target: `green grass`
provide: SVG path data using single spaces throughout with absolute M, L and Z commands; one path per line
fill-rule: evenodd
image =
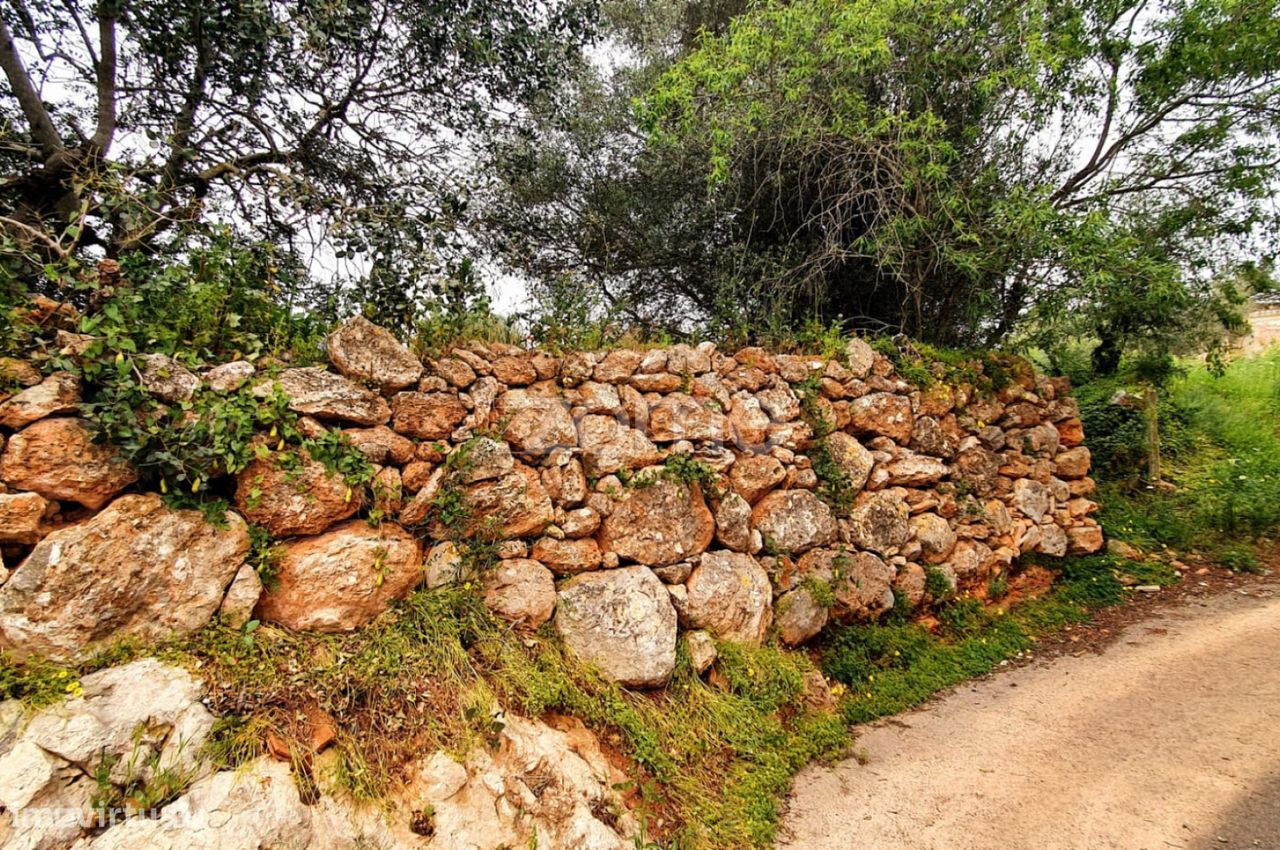
M 1126 386 L 1123 379 L 1096 380 L 1076 390 L 1099 485 L 1100 520 L 1108 534 L 1149 550 L 1201 551 L 1240 569 L 1257 564 L 1249 548 L 1280 530 L 1280 380 L 1280 350 L 1268 354 L 1234 361 L 1218 376 L 1198 363 L 1188 363 L 1163 392 L 1160 406 L 1162 477 L 1172 488 L 1154 487 L 1139 478 L 1145 467 L 1145 426 L 1140 412 L 1109 404 L 1110 396 Z
M 1142 583 L 1171 584 L 1177 579 L 1172 570 L 1159 565 L 1138 564 L 1103 555 L 1054 563 L 1062 570 L 1062 578 L 1048 594 L 1008 610 L 983 606 L 974 599 L 956 600 L 939 610 L 940 630 L 935 634 L 916 622 L 896 622 L 830 628 L 821 646 L 821 665 L 828 676 L 844 687 L 839 709 L 845 721 L 856 725 L 919 705 L 938 691 L 993 671 L 1002 661 L 1034 648 L 1038 639 L 1071 624 L 1087 621 L 1094 611 L 1123 602 L 1127 592 L 1118 577 L 1125 573 Z

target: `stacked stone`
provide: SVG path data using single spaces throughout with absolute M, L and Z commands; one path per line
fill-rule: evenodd
M 926 569 L 936 569 L 955 587 L 976 589 L 1027 551 L 1058 555 L 1098 551 L 1102 544 L 1077 408 L 1064 381 L 1040 377 L 1024 362 L 1012 370 L 1013 381 L 993 394 L 937 382 L 921 389 L 896 376 L 892 362 L 855 338 L 838 360 L 773 354 L 756 347 L 725 355 L 710 344 L 553 355 L 498 343 L 468 343 L 423 364 L 383 329 L 357 317 L 327 341 L 334 370 L 287 368 L 268 380 L 247 362 L 226 363 L 199 377 L 159 354 L 148 359 L 144 379 L 157 397 L 180 401 L 203 384 L 226 393 L 248 384 L 260 395 L 283 389 L 308 436 L 339 427 L 378 469 L 372 489 L 358 494 L 310 457 L 285 473 L 267 455 L 238 474 L 228 527 L 210 527 L 193 512 L 169 511 L 153 496 L 121 495 L 137 478 L 106 446 L 94 445 L 75 411 L 80 389 L 69 376 L 28 376 L 31 386 L 0 404 L 0 426 L 12 431 L 0 460 L 0 543 L 24 559 L 0 591 L 0 646 L 20 654 L 70 655 L 112 635 L 195 628 L 221 607 L 228 616 L 256 615 L 293 629 L 335 631 L 358 628 L 419 585 L 474 580 L 495 612 L 533 627 L 553 619 L 568 648 L 627 686 L 661 686 L 674 669 L 677 631 L 684 628 L 700 669 L 712 662 L 712 638 L 757 643 L 775 629 L 783 642 L 797 645 L 818 634 L 830 618 L 869 621 L 898 604 L 927 605 Z M 498 534 L 500 564 L 482 576 L 465 576 L 456 534 L 435 516 L 442 489 L 459 487 L 474 527 Z M 262 594 L 245 562 L 245 519 L 285 540 L 278 586 Z M 845 491 L 838 512 L 818 495 L 833 467 Z M 664 460 L 688 454 L 713 475 L 681 475 Z M 118 571 L 150 590 L 108 594 L 100 588 L 122 584 Z M 376 526 L 356 516 L 371 506 L 385 519 Z M 66 594 L 90 595 L 97 617 Z M 194 541 L 203 542 L 202 557 L 185 557 Z

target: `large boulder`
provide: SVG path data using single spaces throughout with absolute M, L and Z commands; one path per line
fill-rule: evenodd
M 492 417 L 495 425 L 503 427 L 503 437 L 515 451 L 533 457 L 540 457 L 559 447 L 571 447 L 577 445 L 578 433 L 566 401 L 555 397 L 537 395 L 525 390 L 510 390 L 497 397 Z
M 375 529 L 362 520 L 353 520 L 320 535 L 287 543 L 279 562 L 277 584 L 262 596 L 258 606 L 258 617 L 298 631 L 340 632 L 353 630 L 365 624 L 387 609 L 392 602 L 407 595 L 422 578 L 421 547 L 414 537 L 394 523 L 384 522 Z
M 687 581 L 686 615 L 692 627 L 706 630 L 720 639 L 756 645 L 762 641 L 772 621 L 772 589 L 768 575 L 756 560 L 749 555 L 735 552 L 718 551 L 705 553 Z
M 836 557 L 835 564 L 837 576 L 833 586 L 837 614 L 844 620 L 866 620 L 871 619 L 891 609 L 895 603 L 892 587 L 896 574 L 895 569 L 871 552 L 851 552 Z
M 353 516 L 363 503 L 363 494 L 352 489 L 340 475 L 328 472 L 323 464 L 312 459 L 305 450 L 299 449 L 291 458 L 297 462 L 285 464 L 280 456 L 274 455 L 256 459 L 237 475 L 234 501 L 237 509 L 252 522 L 265 528 L 274 536 L 285 537 L 320 533 L 335 523 Z
M 912 435 L 914 421 L 909 398 L 891 393 L 879 392 L 863 396 L 852 401 L 850 405 L 850 429 L 856 433 L 865 433 L 887 437 L 902 445 L 909 443 Z
M 660 477 L 650 484 L 626 491 L 603 522 L 600 534 L 600 543 L 603 550 L 617 553 L 619 557 L 651 566 L 670 565 L 702 553 L 711 542 L 715 528 L 714 519 L 704 500 L 700 486 Z
M 142 848 L 187 848 L 191 850 L 255 850 L 259 848 L 310 848 L 313 840 L 312 812 L 302 800 L 289 764 L 263 757 L 237 769 L 217 772 L 194 783 L 185 794 L 169 805 L 161 818 L 135 817 L 122 821 L 96 836 L 76 844 L 77 850 L 138 850 Z
M 121 491 L 137 480 L 137 472 L 113 447 L 94 442 L 87 422 L 78 418 L 52 418 L 37 421 L 11 437 L 0 461 L 0 479 L 13 488 L 36 492 L 49 499 L 76 501 L 93 510 L 99 509 Z
M 449 392 L 400 392 L 393 397 L 391 427 L 398 433 L 425 440 L 440 440 L 448 438 L 467 416 L 467 410 L 456 394 Z
M 957 535 L 946 519 L 934 513 L 923 513 L 911 518 L 910 523 L 912 531 L 920 544 L 924 560 L 928 563 L 935 564 L 946 561 L 957 542 Z
M 565 582 L 560 589 L 555 625 L 569 652 L 597 668 L 606 679 L 631 687 L 657 687 L 666 684 L 674 670 L 676 655 L 677 617 L 666 587 L 649 569 L 642 565 L 582 574 Z
M 414 384 L 422 376 L 423 364 L 387 330 L 370 322 L 361 316 L 355 316 L 332 333 L 327 339 L 327 349 L 330 361 L 343 375 L 359 381 L 377 386 L 384 392 L 395 392 Z
M 380 396 L 358 386 L 346 378 L 318 367 L 304 367 L 284 370 L 273 379 L 264 380 L 254 385 L 253 392 L 257 397 L 270 397 L 277 386 L 289 399 L 289 409 L 299 413 L 329 420 L 338 420 L 369 426 L 386 424 L 392 414 L 386 400 Z
M 657 463 L 663 454 L 640 430 L 630 427 L 611 416 L 597 415 L 587 415 L 582 418 L 578 425 L 578 439 L 583 451 L 583 462 L 588 476 L 598 476 L 617 472 L 622 469 L 633 470 Z
M 146 391 L 165 402 L 178 403 L 190 400 L 201 385 L 201 379 L 174 358 L 158 353 L 154 353 L 141 356 L 142 366 L 139 376 L 139 382 Z
M 12 429 L 21 428 L 33 422 L 53 415 L 75 413 L 81 398 L 81 382 L 77 376 L 68 372 L 57 372 L 46 377 L 38 384 L 22 391 L 0 403 L 0 426 Z
M 767 493 L 786 480 L 786 471 L 779 460 L 769 455 L 743 455 L 738 457 L 731 469 L 729 474 L 731 486 L 750 503 L 754 504 Z
M 199 629 L 212 617 L 250 548 L 246 523 L 228 511 L 224 528 L 212 525 L 196 510 L 169 510 L 157 494 L 122 496 L 93 518 L 47 535 L 0 589 L 0 645 L 18 658 L 38 655 L 68 660 L 90 645 L 124 635 L 154 640 Z
M 488 607 L 501 617 L 536 629 L 551 618 L 556 602 L 556 593 L 553 574 L 546 567 L 534 560 L 518 558 L 501 561 L 485 578 L 485 601 Z
M 753 509 L 752 524 L 763 536 L 766 548 L 794 555 L 833 541 L 838 531 L 836 521 L 828 505 L 808 490 L 784 490 L 768 493 Z
M 857 439 L 847 433 L 836 431 L 826 436 L 824 444 L 828 453 L 846 479 L 851 494 L 856 494 L 865 486 L 874 464 L 874 456 Z
M 513 538 L 533 536 L 541 533 L 555 519 L 553 506 L 536 469 L 517 463 L 510 472 L 465 486 L 463 490 L 464 499 L 469 515 L 464 522 L 467 531 L 475 533 L 484 531 L 498 537 Z M 432 534 L 439 538 L 448 536 L 449 530 L 437 522 L 432 528 Z
M 727 416 L 686 393 L 677 392 L 667 395 L 650 409 L 648 425 L 648 437 L 657 442 L 671 442 L 679 440 L 728 442 L 732 437 L 732 429 Z
M 910 539 L 911 531 L 909 523 L 910 510 L 905 500 L 892 492 L 878 492 L 862 500 L 850 513 L 846 527 L 850 541 L 861 548 L 885 555 L 895 551 Z
M 827 623 L 829 618 L 829 610 L 819 599 L 812 588 L 800 586 L 780 596 L 775 606 L 775 623 L 779 639 L 788 646 L 798 645 L 817 635 Z

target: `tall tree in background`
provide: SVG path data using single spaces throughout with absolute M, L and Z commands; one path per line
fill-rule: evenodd
M 1086 331 L 1101 338 L 1099 364 L 1107 368 L 1126 347 L 1168 337 L 1181 327 L 1202 327 L 1205 314 L 1227 316 L 1234 293 L 1223 283 L 1240 263 L 1266 258 L 1276 234 L 1276 167 L 1280 154 L 1280 18 L 1273 0 L 1173 0 L 1158 5 L 1134 0 L 975 3 L 962 0 L 802 0 L 754 6 L 666 59 L 670 66 L 659 76 L 650 61 L 638 117 L 644 141 L 622 113 L 604 122 L 591 107 L 578 109 L 582 121 L 628 143 L 598 146 L 585 158 L 582 129 L 532 132 L 526 150 L 553 152 L 548 158 L 506 161 L 507 197 L 519 198 L 527 213 L 496 220 L 505 241 L 534 233 L 513 261 L 542 279 L 570 272 L 630 305 L 636 317 L 671 326 L 690 314 L 755 329 L 774 319 L 843 318 L 865 328 L 899 330 L 949 344 L 997 343 L 1019 333 Z M 549 234 L 532 230 L 547 220 L 563 221 Z
M 549 88 L 586 37 L 593 15 L 589 1 L 391 0 L 355 3 L 212 0 L 4 0 L 0 7 L 0 134 L 0 269 L 11 279 L 33 281 L 44 264 L 186 249 L 194 226 L 216 220 L 287 250 L 318 251 L 330 264 L 350 260 L 349 276 L 368 294 L 405 302 L 442 267 L 442 248 L 459 208 L 455 151 L 468 137 Z

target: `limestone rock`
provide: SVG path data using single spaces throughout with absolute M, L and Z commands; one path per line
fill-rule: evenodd
M 891 609 L 894 603 L 892 584 L 896 576 L 896 570 L 871 552 L 851 552 L 837 559 L 838 575 L 833 587 L 837 613 L 843 620 L 870 620 Z
M 1076 446 L 1058 454 L 1054 459 L 1056 473 L 1059 478 L 1068 479 L 1082 479 L 1087 475 L 1091 464 L 1091 452 L 1086 446 Z
M 1104 542 L 1102 529 L 1096 524 L 1070 527 L 1066 530 L 1069 546 L 1069 552 L 1073 555 L 1082 555 L 1095 553 L 1103 548 Z
M 206 371 L 203 376 L 204 380 L 210 388 L 217 392 L 228 393 L 236 391 L 254 375 L 256 370 L 253 364 L 245 360 L 236 360 L 216 366 Z
M 566 582 L 560 589 L 555 625 L 569 652 L 596 666 L 607 679 L 632 687 L 657 687 L 665 684 L 673 673 L 676 657 L 677 619 L 665 586 L 643 565 L 581 574 Z
M 573 575 L 598 568 L 602 560 L 602 554 L 599 546 L 594 538 L 566 539 L 559 540 L 549 537 L 544 537 L 533 543 L 532 558 L 543 563 L 555 573 L 562 576 Z
M 657 442 L 671 442 L 679 440 L 727 442 L 732 435 L 729 419 L 722 413 L 711 408 L 693 397 L 681 392 L 675 392 L 666 396 L 650 409 L 648 425 L 648 437 Z
M 142 848 L 188 848 L 192 850 L 257 850 L 261 848 L 307 848 L 312 836 L 311 813 L 301 799 L 289 765 L 264 757 L 238 769 L 219 772 L 197 782 L 183 795 L 164 809 L 167 815 L 158 819 L 130 818 L 95 837 L 84 839 L 76 845 L 76 850 L 138 850 Z
M 619 349 L 608 352 L 595 367 L 594 374 L 594 380 L 606 383 L 620 383 L 631 377 L 639 366 L 643 356 L 641 352 L 629 349 Z
M 581 723 L 564 718 L 555 721 L 556 728 L 507 713 L 495 713 L 496 740 L 492 748 L 474 747 L 462 765 L 440 752 L 425 760 L 407 793 L 401 810 L 432 812 L 432 837 L 428 840 L 412 836 L 394 844 L 376 839 L 306 850 L 360 850 L 365 847 L 392 850 L 427 847 L 437 850 L 474 850 L 494 848 L 559 848 L 577 850 L 633 850 L 639 828 L 615 789 L 627 778 L 608 761 L 596 738 Z
M 11 437 L 0 461 L 0 480 L 16 489 L 33 491 L 49 499 L 76 501 L 92 510 L 97 510 L 137 479 L 137 471 L 110 446 L 94 443 L 87 423 L 83 419 L 58 417 L 37 421 Z
M 629 427 L 610 416 L 588 415 L 583 417 L 578 426 L 578 440 L 583 450 L 583 464 L 588 475 L 598 476 L 617 472 L 622 469 L 635 470 L 658 462 L 663 456 L 656 446 L 638 429 Z
M 924 560 L 932 565 L 946 561 L 957 541 L 957 535 L 945 518 L 933 513 L 923 513 L 911 518 L 910 523 L 914 535 L 920 544 Z
M 507 443 L 488 438 L 477 438 L 465 446 L 466 457 L 458 472 L 459 479 L 464 483 L 469 484 L 499 478 L 510 473 L 514 469 L 515 463 Z
M 401 466 L 411 462 L 414 456 L 416 447 L 413 441 L 384 425 L 367 428 L 348 428 L 343 431 L 353 445 L 371 462 L 375 464 L 392 463 Z
M 771 423 L 769 418 L 762 408 L 758 399 L 751 395 L 745 395 L 735 398 L 729 411 L 729 418 L 735 429 L 739 448 L 747 448 L 764 444 L 768 435 L 768 429 Z
M 499 537 L 516 538 L 540 534 L 554 519 L 553 507 L 536 470 L 517 462 L 512 471 L 495 478 L 465 486 L 464 497 L 471 514 L 468 524 L 473 531 L 489 525 Z M 444 537 L 444 529 L 438 525 L 432 527 L 432 534 Z
M 200 378 L 175 359 L 163 354 L 154 353 L 141 356 L 142 365 L 139 382 L 143 389 L 159 399 L 171 403 L 178 403 L 190 400 L 201 385 Z
M 265 528 L 277 538 L 320 533 L 335 523 L 354 515 L 363 502 L 363 494 L 354 492 L 340 475 L 328 473 L 323 464 L 312 459 L 304 448 L 296 451 L 297 468 L 283 463 L 277 454 L 255 459 L 237 475 L 234 499 L 236 508 L 252 522 Z
M 233 628 L 239 628 L 250 620 L 263 591 L 263 585 L 256 568 L 251 564 L 245 564 L 240 567 L 227 590 L 219 608 L 219 613 L 223 623 Z
M 1013 505 L 1021 514 L 1034 522 L 1039 523 L 1050 509 L 1051 497 L 1045 485 L 1037 481 L 1029 479 L 1018 479 L 1013 486 Z
M 703 674 L 715 661 L 718 655 L 718 651 L 714 639 L 708 632 L 700 630 L 692 630 L 684 634 L 693 670 L 699 675 Z
M 384 392 L 395 392 L 416 383 L 423 373 L 423 364 L 387 330 L 357 315 L 346 322 L 328 337 L 326 345 L 330 361 L 344 375 L 357 381 L 377 386 Z
M 699 554 L 707 548 L 714 534 L 714 519 L 706 505 L 700 487 L 666 479 L 659 479 L 648 486 L 626 490 L 602 524 L 599 541 L 603 549 L 617 553 L 620 557 L 651 566 L 669 565 Z
M 516 452 L 532 457 L 542 457 L 558 447 L 572 447 L 578 444 L 578 433 L 567 404 L 560 398 L 535 395 L 525 390 L 510 390 L 498 396 L 493 414 L 494 424 L 503 426 L 503 437 Z
M 888 476 L 887 483 L 893 486 L 922 487 L 936 484 L 950 472 L 946 463 L 934 458 L 905 451 L 886 466 L 886 471 Z
M 705 553 L 687 581 L 687 616 L 692 627 L 704 629 L 722 640 L 759 645 L 767 632 L 772 620 L 772 589 L 767 573 L 751 555 L 734 552 L 716 551 Z
M 46 377 L 38 384 L 24 390 L 0 403 L 0 426 L 12 429 L 18 429 L 38 420 L 55 415 L 76 413 L 81 399 L 81 382 L 77 376 L 68 372 L 57 372 Z
M 44 519 L 50 508 L 50 502 L 36 493 L 16 493 L 14 494 L 0 494 L 0 544 L 15 544 L 28 545 L 36 543 L 44 536 Z
M 730 470 L 730 485 L 752 505 L 786 479 L 786 472 L 781 463 L 775 458 L 769 455 L 743 455 L 738 458 Z
M 467 416 L 467 409 L 455 394 L 443 392 L 400 392 L 393 396 L 391 426 L 398 433 L 425 440 L 440 440 L 448 438 Z
M 421 551 L 417 539 L 393 523 L 385 522 L 373 529 L 365 521 L 353 520 L 318 536 L 305 538 L 287 543 L 279 564 L 277 585 L 263 595 L 258 606 L 259 617 L 297 631 L 341 632 L 355 630 L 388 608 L 392 602 L 407 595 L 422 578 Z
M 850 541 L 860 548 L 884 555 L 892 552 L 910 540 L 909 511 L 906 501 L 890 492 L 878 492 L 862 501 L 850 513 L 847 527 Z
M 339 420 L 361 425 L 380 425 L 388 422 L 391 412 L 385 399 L 356 385 L 346 378 L 318 367 L 304 367 L 284 370 L 276 378 L 262 381 L 254 386 L 253 393 L 259 397 L 270 397 L 277 387 L 289 397 L 289 410 L 327 420 Z
M 475 578 L 454 542 L 444 541 L 433 546 L 426 555 L 423 567 L 425 585 L 431 589 L 462 583 Z
M 485 589 L 485 601 L 488 607 L 500 616 L 536 629 L 551 618 L 556 604 L 556 589 L 551 571 L 535 560 L 521 559 L 507 559 L 500 562 L 486 578 Z
M 848 365 L 853 377 L 857 379 L 864 379 L 870 373 L 875 360 L 875 352 L 867 342 L 855 337 L 851 337 L 846 344 L 845 352 Z
M 505 384 L 513 386 L 524 386 L 534 383 L 538 378 L 537 372 L 529 358 L 521 356 L 500 356 L 493 361 L 492 365 L 494 377 Z
M 750 504 L 742 496 L 735 492 L 730 492 L 721 498 L 715 509 L 716 539 L 727 548 L 736 552 L 749 552 L 751 545 L 751 520 L 752 512 Z
M 909 399 L 892 393 L 884 392 L 876 392 L 853 400 L 850 404 L 850 428 L 854 433 L 879 435 L 887 437 L 902 445 L 909 443 L 912 435 L 914 421 Z
M 785 490 L 768 493 L 753 509 L 752 524 L 764 537 L 766 547 L 793 554 L 799 554 L 811 548 L 828 543 L 835 539 L 837 532 L 836 521 L 829 507 L 808 490 Z
M 836 431 L 825 437 L 825 445 L 829 454 L 846 478 L 851 492 L 855 494 L 863 489 L 874 465 L 874 456 L 857 439 L 844 432 Z
M 124 496 L 89 520 L 51 533 L 41 541 L 0 590 L 0 644 L 17 658 L 38 655 L 67 660 L 97 642 L 130 634 L 149 641 L 202 628 L 218 608 L 227 587 L 243 563 L 249 548 L 248 531 L 242 519 L 228 511 L 226 528 L 220 529 L 206 522 L 198 511 L 168 509 L 157 494 Z
M 821 632 L 829 618 L 829 610 L 818 601 L 812 590 L 802 586 L 785 593 L 777 600 L 775 620 L 779 639 L 788 646 L 795 646 L 804 643 Z

